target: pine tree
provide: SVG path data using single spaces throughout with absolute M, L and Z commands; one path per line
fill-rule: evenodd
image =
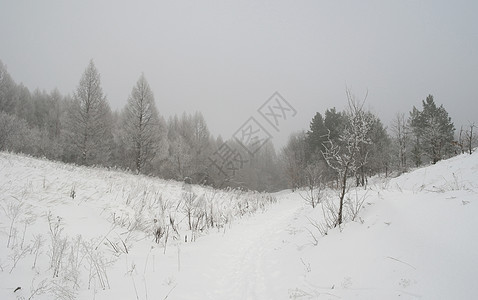
M 345 113 L 337 112 L 335 108 L 327 109 L 325 113 L 324 125 L 328 133 L 328 139 L 336 142 L 337 143 L 339 142 L 339 138 L 345 127 L 347 122 L 347 117 Z
M 415 161 L 418 166 L 421 162 L 421 158 L 422 154 L 426 155 L 432 162 L 434 164 L 440 160 L 445 156 L 450 154 L 453 152 L 452 145 L 454 133 L 454 126 L 447 112 L 441 104 L 438 108 L 435 103 L 432 95 L 430 95 L 422 102 L 423 110 L 420 111 L 414 107 L 410 115 L 410 126 L 414 135 L 415 141 L 414 147 L 412 151 Z
M 324 120 L 321 114 L 318 111 L 313 118 L 310 124 L 310 129 L 307 133 L 307 141 L 309 148 L 310 153 L 314 154 L 316 153 L 320 153 L 324 151 L 323 143 L 326 141 L 327 129 L 324 124 Z
M 366 171 L 370 174 L 376 174 L 384 171 L 386 177 L 388 174 L 388 170 L 391 158 L 391 141 L 386 129 L 383 125 L 379 117 L 370 113 L 371 127 L 368 136 L 371 142 L 370 144 L 364 144 L 364 149 L 369 152 L 364 152 L 367 154 L 364 166 L 361 170 L 361 184 L 364 186 L 365 182 Z

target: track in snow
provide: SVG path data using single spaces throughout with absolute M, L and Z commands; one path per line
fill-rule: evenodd
M 202 237 L 199 241 L 180 251 L 188 259 L 180 263 L 185 267 L 181 269 L 181 279 L 172 295 L 179 299 L 266 299 L 283 298 L 288 288 L 278 284 L 278 279 L 286 275 L 281 272 L 281 266 L 286 258 L 280 250 L 287 241 L 291 224 L 304 206 L 301 201 L 279 197 L 279 203 L 270 207 L 265 213 L 256 215 L 235 226 L 223 236 Z

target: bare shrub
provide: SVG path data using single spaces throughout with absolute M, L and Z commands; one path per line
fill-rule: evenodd
M 32 269 L 35 269 L 38 257 L 41 252 L 40 251 L 44 243 L 44 240 L 41 234 L 37 234 L 39 235 L 34 235 L 33 240 L 33 245 L 31 249 L 31 253 L 34 253 L 35 256 L 34 261 L 32 267 Z
M 332 199 L 328 198 L 326 200 L 322 202 L 322 209 L 324 220 L 324 225 L 327 230 L 335 227 L 340 224 L 338 224 L 338 217 L 339 209 Z
M 12 266 L 9 272 L 11 274 L 14 269 L 19 261 L 23 258 L 30 252 L 30 248 L 28 247 L 22 249 L 18 247 L 16 247 L 13 249 L 13 253 L 8 257 L 10 258 L 12 262 Z
M 86 261 L 89 274 L 88 279 L 88 289 L 92 289 L 91 288 L 92 283 L 99 283 L 100 287 L 104 290 L 111 287 L 110 286 L 106 270 L 106 268 L 114 261 L 109 261 L 104 257 L 103 253 L 94 247 L 94 242 L 89 243 L 85 241 L 81 243 L 86 254 Z
M 34 298 L 37 295 L 41 295 L 47 293 L 50 288 L 50 285 L 47 279 L 44 279 L 37 284 L 35 286 L 35 278 L 33 278 L 32 281 L 30 289 L 30 295 L 27 299 L 29 300 Z
M 22 201 L 17 200 L 17 202 L 11 201 L 7 203 L 6 207 L 5 208 L 2 204 L 1 206 L 5 214 L 5 215 L 9 220 L 9 230 L 7 244 L 7 248 L 13 248 L 14 246 L 14 239 L 15 241 L 17 230 L 16 232 L 15 224 L 19 217 L 22 211 L 23 203 Z
M 348 214 L 348 218 L 350 218 L 350 220 L 355 221 L 359 213 L 362 208 L 365 201 L 367 197 L 367 192 L 366 192 L 362 195 L 359 196 L 357 189 L 356 188 L 354 197 L 351 197 L 349 193 L 345 202 L 345 204 L 346 210 Z
M 310 164 L 305 168 L 304 172 L 307 185 L 304 192 L 299 193 L 306 203 L 312 206 L 314 209 L 318 203 L 319 204 L 323 196 L 324 191 L 325 187 L 322 174 L 323 172 L 324 166 L 320 164 Z
M 189 230 L 193 229 L 192 221 L 195 208 L 195 200 L 197 196 L 194 192 L 186 191 L 182 193 L 182 210 L 185 215 L 186 215 L 188 222 Z
M 67 245 L 68 241 L 67 237 L 62 237 L 61 233 L 63 230 L 61 218 L 57 216 L 55 221 L 52 216 L 50 211 L 47 216 L 50 232 L 49 232 L 51 240 L 50 266 L 53 271 L 53 277 L 58 277 Z
M 48 289 L 49 294 L 53 295 L 55 300 L 75 300 L 77 295 L 77 293 L 73 288 L 63 284 L 64 283 L 60 282 L 54 280 L 50 282 L 50 285 Z

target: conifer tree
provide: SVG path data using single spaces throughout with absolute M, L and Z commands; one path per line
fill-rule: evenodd
M 100 164 L 107 165 L 109 162 L 112 143 L 111 112 L 110 107 L 103 93 L 101 85 L 100 76 L 92 60 L 91 60 L 81 78 L 78 86 L 73 96 L 73 100 L 70 104 L 67 122 L 67 143 L 71 146 L 70 150 L 72 159 L 79 163 L 86 165 L 95 164 Z
M 423 110 L 420 111 L 414 107 L 410 115 L 409 123 L 414 135 L 414 141 L 415 143 L 412 152 L 417 166 L 420 164 L 422 155 L 424 155 L 430 159 L 433 165 L 447 155 L 451 154 L 453 150 L 452 146 L 454 131 L 454 125 L 445 109 L 441 104 L 438 108 L 431 94 L 422 103 Z
M 150 164 L 157 155 L 165 151 L 159 151 L 166 148 L 164 147 L 160 148 L 165 141 L 162 141 L 162 132 L 166 130 L 164 122 L 160 122 L 160 119 L 156 107 L 153 93 L 143 73 L 133 88 L 124 111 L 123 127 L 125 132 L 124 141 L 133 161 L 133 165 L 138 173 L 145 172 L 144 168 Z

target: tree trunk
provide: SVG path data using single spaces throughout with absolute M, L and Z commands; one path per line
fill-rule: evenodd
M 88 135 L 85 131 L 83 138 L 82 149 L 82 164 L 85 165 L 87 164 L 87 149 Z
M 347 166 L 344 171 L 343 177 L 342 180 L 342 190 L 340 196 L 340 202 L 338 216 L 337 225 L 341 225 L 343 221 L 343 204 L 346 191 L 346 186 L 348 171 L 348 166 Z

